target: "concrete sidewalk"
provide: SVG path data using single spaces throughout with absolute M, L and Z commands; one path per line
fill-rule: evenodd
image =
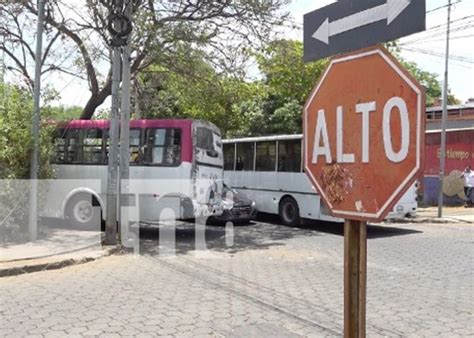
M 474 208 L 467 208 L 460 206 L 462 207 L 443 207 L 442 212 L 442 219 L 451 220 L 456 220 L 462 222 L 470 223 L 474 223 Z M 427 207 L 425 208 L 418 208 L 417 213 L 417 218 L 423 218 L 438 219 L 438 207 Z
M 102 233 L 95 231 L 87 231 L 56 229 L 50 229 L 46 238 L 31 242 L 20 244 L 5 244 L 0 246 L 0 277 L 16 275 L 23 273 L 33 272 L 60 268 L 66 266 L 91 261 L 110 254 L 114 251 L 115 247 L 111 247 L 103 248 L 101 244 L 102 240 Z
M 412 218 L 406 218 L 390 220 L 389 223 L 395 223 L 399 222 L 408 223 L 474 223 L 474 208 L 456 207 L 443 207 L 442 218 L 438 218 L 438 207 L 418 207 L 416 217 Z

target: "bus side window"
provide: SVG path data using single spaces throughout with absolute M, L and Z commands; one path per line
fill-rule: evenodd
M 82 162 L 82 145 L 81 134 L 79 129 L 68 129 L 66 132 L 68 142 L 66 158 L 65 162 L 72 164 L 77 164 Z
M 142 153 L 143 149 L 141 147 L 141 130 L 139 129 L 130 129 L 130 160 L 130 164 L 139 164 L 143 155 Z
M 65 163 L 66 159 L 66 131 L 63 129 L 56 129 L 54 133 L 54 154 L 53 163 L 58 164 L 60 164 Z
M 82 162 L 86 164 L 101 164 L 103 161 L 103 153 L 102 149 L 103 139 L 103 131 L 100 129 L 82 129 L 83 139 L 83 145 L 82 143 L 83 151 L 83 157 Z
M 276 161 L 276 141 L 266 141 L 257 143 L 256 150 L 256 166 L 255 171 L 275 171 Z
M 284 141 L 279 141 L 278 154 L 278 171 L 283 172 L 301 172 L 301 140 L 286 140 Z
M 180 129 L 168 128 L 155 128 L 146 130 L 146 139 L 145 162 L 149 164 L 162 165 L 178 165 L 181 160 L 181 133 Z
M 254 171 L 254 142 L 244 142 L 236 144 L 237 148 L 236 169 L 238 171 Z
M 234 170 L 234 164 L 235 148 L 235 144 L 224 144 L 224 170 Z

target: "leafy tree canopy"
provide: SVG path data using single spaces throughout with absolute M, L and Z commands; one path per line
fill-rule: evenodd
M 250 46 L 259 46 L 271 37 L 275 26 L 282 23 L 288 14 L 282 10 L 289 0 L 262 1 L 154 0 L 126 0 L 122 3 L 131 5 L 134 28 L 130 41 L 132 51 L 131 56 L 131 74 L 133 80 L 152 64 L 172 69 L 177 55 L 182 52 L 183 47 L 200 50 L 214 68 L 223 70 L 240 68 L 244 60 L 243 51 Z M 68 0 L 52 0 L 46 2 L 44 54 L 42 60 L 43 68 L 42 73 L 60 72 L 86 80 L 89 87 L 90 97 L 81 114 L 81 118 L 90 119 L 98 108 L 111 93 L 111 80 L 112 82 L 110 36 L 108 32 L 109 17 L 118 2 L 111 0 L 85 0 L 72 2 Z M 10 70 L 18 75 L 31 90 L 33 84 L 31 71 L 34 60 L 34 54 L 31 48 L 34 40 L 37 11 L 35 0 L 8 1 L 0 1 L 0 49 L 6 53 Z
M 264 83 L 268 88 L 271 95 L 277 96 L 286 101 L 295 100 L 301 104 L 303 104 L 318 78 L 319 78 L 327 63 L 326 59 L 310 63 L 304 63 L 303 58 L 303 42 L 292 40 L 277 40 L 268 44 L 266 47 L 256 54 L 257 63 L 260 71 L 264 77 Z
M 32 123 L 31 114 L 33 110 L 33 101 L 31 96 L 28 91 L 19 87 L 2 84 L 0 84 L 1 91 L 3 95 L 0 99 L 0 135 L 0 179 L 24 179 L 29 178 L 30 172 L 30 165 L 32 146 Z M 52 177 L 53 173 L 49 162 L 52 151 L 52 144 L 51 139 L 53 128 L 45 122 L 41 128 L 40 137 L 40 165 L 39 178 L 47 178 Z M 45 120 L 49 119 L 52 115 L 50 109 L 43 109 Z

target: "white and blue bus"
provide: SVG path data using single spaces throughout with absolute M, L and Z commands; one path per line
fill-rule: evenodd
M 302 218 L 314 220 L 341 221 L 343 220 L 332 217 L 328 209 L 303 171 L 302 134 L 295 135 L 285 135 L 243 138 L 223 140 L 224 148 L 224 180 L 233 188 L 244 193 L 255 201 L 257 210 L 264 213 L 278 214 L 283 224 L 290 225 L 298 225 Z M 407 215 L 413 216 L 416 212 L 417 207 L 416 194 L 416 187 L 414 184 L 407 192 L 390 213 L 387 218 L 403 217 Z

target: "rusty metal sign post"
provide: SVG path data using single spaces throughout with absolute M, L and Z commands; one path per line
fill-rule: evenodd
M 344 227 L 344 332 L 346 337 L 365 337 L 366 319 L 366 304 L 367 252 L 367 223 L 363 221 L 345 220 Z
M 344 331 L 345 337 L 365 337 L 367 258 L 367 221 L 382 221 L 406 191 L 414 183 L 422 169 L 423 160 L 425 96 L 423 88 L 385 48 L 376 46 L 332 58 L 312 92 L 304 107 L 303 129 L 305 172 L 334 216 L 345 219 L 344 230 Z

